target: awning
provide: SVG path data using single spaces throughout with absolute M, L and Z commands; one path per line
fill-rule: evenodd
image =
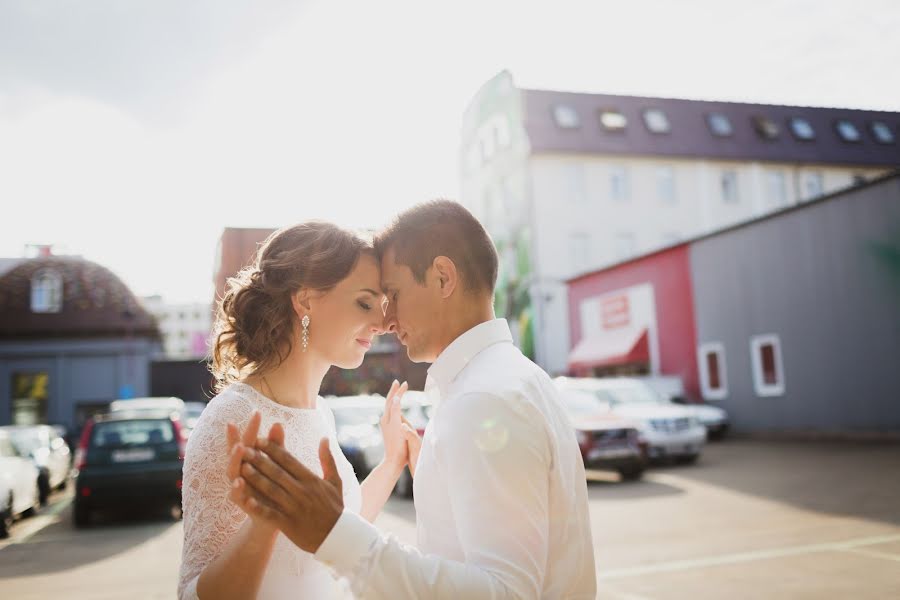
M 638 363 L 650 363 L 648 333 L 646 328 L 638 330 L 627 328 L 618 330 L 607 331 L 586 337 L 579 342 L 569 355 L 569 369 L 576 370 L 607 366 L 622 365 Z

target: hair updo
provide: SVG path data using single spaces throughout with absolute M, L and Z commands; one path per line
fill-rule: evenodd
M 294 342 L 294 321 L 297 317 L 292 305 L 292 294 L 303 288 L 326 292 L 350 274 L 363 253 L 374 253 L 371 241 L 331 223 L 311 221 L 273 232 L 260 246 L 253 262 L 227 281 L 226 292 L 217 307 L 211 370 L 216 380 L 216 391 L 251 374 L 264 373 L 278 367 L 290 355 Z

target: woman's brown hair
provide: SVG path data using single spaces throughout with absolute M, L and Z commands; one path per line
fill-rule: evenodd
M 267 372 L 279 366 L 289 356 L 294 344 L 294 321 L 297 317 L 292 304 L 292 295 L 302 288 L 326 292 L 350 274 L 362 253 L 374 252 L 371 242 L 356 234 L 329 223 L 310 221 L 279 230 L 271 234 L 259 248 L 253 263 L 228 280 L 225 294 L 219 302 L 216 318 L 211 370 L 217 382 L 216 391 L 249 375 Z

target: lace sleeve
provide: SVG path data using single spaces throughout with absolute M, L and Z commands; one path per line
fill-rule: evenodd
M 237 532 L 247 517 L 245 513 L 228 499 L 229 483 L 225 472 L 227 463 L 226 423 L 233 422 L 243 429 L 249 420 L 253 409 L 245 399 L 237 395 L 223 395 L 213 399 L 202 414 L 189 439 L 184 463 L 182 495 L 184 538 L 178 593 L 179 600 L 197 600 L 196 587 L 198 578 L 203 569 L 218 556 L 231 537 Z

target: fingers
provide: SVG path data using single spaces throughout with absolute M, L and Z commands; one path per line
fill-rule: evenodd
M 387 415 L 389 412 L 393 396 L 396 392 L 399 387 L 399 382 L 395 379 L 392 384 L 388 393 L 385 400 L 384 414 Z
M 269 473 L 264 473 L 262 469 L 257 469 L 251 464 L 245 462 L 241 467 L 240 478 L 236 480 L 245 482 L 246 486 L 256 491 L 258 496 L 271 505 L 287 511 L 302 497 L 302 490 L 298 490 L 296 486 L 291 486 L 288 481 L 286 485 L 290 486 L 292 491 L 288 492 L 282 484 L 278 483 L 271 478 Z
M 279 423 L 275 423 L 271 428 L 268 435 L 268 440 L 278 445 L 283 447 L 284 445 L 285 434 L 283 426 Z
M 406 422 L 403 422 L 402 429 L 405 437 L 409 442 L 409 440 L 420 441 L 421 439 L 417 431 L 410 425 Z
M 342 492 L 342 481 L 339 474 L 332 454 L 330 450 L 330 446 L 328 438 L 322 438 L 319 447 L 319 456 L 323 471 L 323 479 L 329 482 L 337 488 L 339 492 Z
M 240 474 L 241 463 L 244 456 L 245 447 L 237 442 L 231 450 L 226 468 L 226 474 L 229 481 L 234 481 Z
M 273 464 L 278 466 L 282 472 L 299 482 L 315 479 L 320 479 L 318 476 L 307 468 L 288 452 L 283 446 L 271 442 L 267 439 L 261 437 L 257 442 L 256 447 L 263 452 L 248 452 L 248 459 L 255 467 L 260 468 L 265 465 L 260 456 L 263 454 L 271 460 Z
M 242 436 L 242 443 L 246 446 L 251 447 L 258 436 L 261 419 L 261 415 L 258 411 L 254 411 Z
M 408 382 L 404 382 L 399 388 L 395 394 L 392 401 L 391 409 L 391 413 L 392 419 L 396 417 L 401 416 L 401 400 L 403 396 L 408 389 Z
M 262 494 L 249 485 L 242 479 L 237 479 L 228 496 L 232 501 L 249 515 L 273 526 L 279 528 L 284 521 L 284 515 L 272 505 L 269 502 Z

